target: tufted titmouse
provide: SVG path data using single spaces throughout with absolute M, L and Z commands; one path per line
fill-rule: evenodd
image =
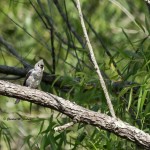
M 42 59 L 36 63 L 33 69 L 32 69 L 28 72 L 24 81 L 23 86 L 25 86 L 36 89 L 40 83 L 42 79 L 44 68 L 44 63 Z M 16 99 L 15 104 L 19 103 L 20 99 Z

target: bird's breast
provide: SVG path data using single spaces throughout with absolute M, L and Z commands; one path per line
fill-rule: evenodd
M 26 81 L 26 86 L 33 88 L 37 88 L 39 85 L 41 81 L 43 74 L 44 73 L 38 72 L 32 72 L 32 76 L 31 74 L 28 79 Z

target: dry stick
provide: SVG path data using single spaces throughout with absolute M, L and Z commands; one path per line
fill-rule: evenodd
M 59 126 L 54 128 L 55 131 L 62 131 L 74 125 L 76 123 L 74 122 L 70 122 L 65 124 L 61 126 Z
M 116 63 L 114 59 L 112 59 L 113 57 L 109 51 L 109 50 L 106 45 L 103 41 L 102 37 L 95 31 L 94 27 L 93 27 L 83 13 L 83 17 L 85 21 L 88 25 L 89 27 L 96 37 L 101 44 L 106 53 L 111 60 L 112 63 L 115 68 L 116 71 L 120 78 L 123 79 L 123 77 L 119 69 L 118 68 Z M 72 0 L 72 1 L 76 8 L 76 4 L 74 0 Z
M 105 95 L 107 102 L 111 115 L 115 118 L 116 118 L 116 116 L 112 105 L 111 100 L 109 96 L 107 88 L 102 76 L 101 71 L 100 73 L 99 67 L 96 61 L 96 59 L 94 55 L 93 49 L 90 42 L 86 29 L 84 22 L 82 13 L 81 9 L 80 2 L 79 0 L 76 0 L 77 7 L 79 14 L 80 19 L 84 34 L 89 50 L 91 59 L 95 69 L 96 69 L 97 75 L 98 73 L 99 80 Z
M 83 14 L 84 19 L 89 26 L 89 27 L 91 30 L 95 35 L 98 39 L 106 53 L 109 57 L 110 58 L 113 65 L 114 66 L 117 73 L 122 80 L 123 80 L 123 77 L 119 69 L 118 68 L 116 63 L 114 59 L 112 59 L 113 57 L 110 52 L 106 45 L 104 43 L 100 35 L 97 33 L 89 22 Z

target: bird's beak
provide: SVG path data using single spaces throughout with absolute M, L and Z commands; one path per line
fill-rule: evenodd
M 43 71 L 44 69 L 44 65 L 41 65 L 40 67 Z

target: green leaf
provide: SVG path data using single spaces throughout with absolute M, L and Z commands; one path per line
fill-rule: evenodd
M 142 97 L 143 91 L 143 86 L 142 88 L 141 86 L 140 91 L 138 99 L 137 110 L 136 118 L 137 118 L 140 112 L 141 108 Z
M 146 28 L 149 34 L 150 34 L 150 23 L 149 16 L 147 16 L 149 17 L 145 16 L 145 22 Z
M 128 108 L 127 108 L 129 112 L 129 110 L 131 105 L 133 98 L 132 100 L 133 96 L 133 87 L 132 89 L 131 87 L 129 97 Z

